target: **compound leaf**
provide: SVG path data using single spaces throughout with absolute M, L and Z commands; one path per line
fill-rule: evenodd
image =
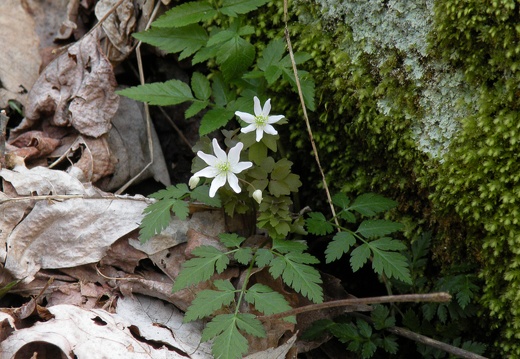
M 248 340 L 238 331 L 237 324 L 237 318 L 235 314 L 222 314 L 216 316 L 213 320 L 208 323 L 202 334 L 202 341 L 207 341 L 214 338 L 212 349 L 212 352 L 215 358 L 230 359 L 237 359 L 242 357 L 248 351 Z
M 222 206 L 220 198 L 218 194 L 218 192 L 214 197 L 210 197 L 209 194 L 209 186 L 207 185 L 197 186 L 191 193 L 190 196 L 192 200 L 195 200 L 203 203 L 209 206 L 216 207 L 220 207 Z
M 153 105 L 166 106 L 179 104 L 188 101 L 194 100 L 190 87 L 184 82 L 177 80 L 170 80 L 168 81 L 141 85 L 117 91 L 118 94 Z
M 226 247 L 231 248 L 236 248 L 240 247 L 241 243 L 245 241 L 247 239 L 244 237 L 242 237 L 235 233 L 222 233 L 218 235 L 218 236 L 220 240 Z
M 371 253 L 369 245 L 365 243 L 360 246 L 354 249 L 351 254 L 350 262 L 353 272 L 356 272 L 358 270 L 365 264 L 369 257 Z
M 319 272 L 313 267 L 306 264 L 314 264 L 319 262 L 316 258 L 307 253 L 290 252 L 281 257 L 277 258 L 282 258 L 285 263 L 285 267 L 282 274 L 282 279 L 286 284 L 312 301 L 316 303 L 321 303 L 323 300 L 323 293 L 321 285 L 322 281 Z
M 291 307 L 283 295 L 275 291 L 267 285 L 256 283 L 248 289 L 245 296 L 245 300 L 255 306 L 256 309 L 266 315 L 283 312 L 291 309 Z
M 351 233 L 347 232 L 338 232 L 333 238 L 331 242 L 328 245 L 325 251 L 326 257 L 326 263 L 329 263 L 342 257 L 342 255 L 348 252 L 352 246 L 356 243 L 356 239 Z
M 206 76 L 198 72 L 194 72 L 192 76 L 191 82 L 191 86 L 194 94 L 196 98 L 200 100 L 204 100 L 204 101 L 209 99 L 211 94 L 211 90 L 210 83 Z
M 317 235 L 325 235 L 331 233 L 334 229 L 333 225 L 329 222 L 327 220 L 324 215 L 320 212 L 311 212 L 305 222 L 306 222 L 307 229 L 309 233 Z
M 266 333 L 264 328 L 262 324 L 259 319 L 257 319 L 255 315 L 248 313 L 238 313 L 236 316 L 236 323 L 239 329 L 242 330 L 251 335 L 262 338 L 266 337 Z
M 361 234 L 367 238 L 383 236 L 394 232 L 400 230 L 403 226 L 402 224 L 387 220 L 366 220 L 361 223 L 356 232 Z
M 234 112 L 221 108 L 215 108 L 208 111 L 204 116 L 201 121 L 199 131 L 199 135 L 202 136 L 214 131 L 226 125 L 229 121 L 234 116 Z
M 249 42 L 241 37 L 236 33 L 232 38 L 220 44 L 216 60 L 219 65 L 221 65 L 222 73 L 224 77 L 227 81 L 241 77 L 244 72 L 251 66 L 254 60 L 256 51 L 254 46 Z
M 248 247 L 244 248 L 241 248 L 237 250 L 234 254 L 234 258 L 241 264 L 245 265 L 249 264 L 252 258 L 252 248 Z
M 226 254 L 220 251 L 216 248 L 212 246 L 201 246 L 196 248 L 192 252 L 192 254 L 197 256 L 197 258 L 193 258 L 183 263 L 181 272 L 179 274 L 176 279 L 172 291 L 176 291 L 209 279 L 215 272 L 222 273 L 229 263 L 229 259 Z
M 174 199 L 163 199 L 151 204 L 143 210 L 144 216 L 140 225 L 140 229 L 139 236 L 142 243 L 146 242 L 155 235 L 158 234 L 169 225 L 171 218 L 171 211 L 173 210 L 177 217 L 183 220 L 187 218 L 189 211 L 188 204 L 182 200 Z
M 389 278 L 395 278 L 408 284 L 412 284 L 412 281 L 406 257 L 402 254 L 390 250 L 401 250 L 406 248 L 402 242 L 386 238 L 381 238 L 381 239 L 368 243 L 368 245 L 371 249 L 373 254 L 373 260 L 372 267 L 376 273 L 385 275 Z
M 190 25 L 178 28 L 165 28 L 153 27 L 147 31 L 133 34 L 134 37 L 143 42 L 157 47 L 168 53 L 176 53 L 181 52 L 179 56 L 179 61 L 195 53 L 205 45 L 208 40 L 208 36 L 204 28 L 197 24 L 192 24 Z
M 389 210 L 393 208 L 397 205 L 397 202 L 380 195 L 373 193 L 367 193 L 357 197 L 353 204 L 349 208 L 350 210 L 354 210 L 361 214 L 365 216 L 372 216 L 383 211 Z
M 194 2 L 190 2 L 182 4 L 171 9 L 164 14 L 151 24 L 152 26 L 159 27 L 180 27 L 211 19 L 218 12 L 206 1 L 198 1 Z
M 192 302 L 185 314 L 184 322 L 188 322 L 203 318 L 212 314 L 217 310 L 221 309 L 224 306 L 231 304 L 234 300 L 234 291 L 225 291 L 203 290 L 197 293 L 196 298 Z
M 224 0 L 221 8 L 219 9 L 222 14 L 232 17 L 237 17 L 238 14 L 245 14 L 252 11 L 265 4 L 270 0 Z

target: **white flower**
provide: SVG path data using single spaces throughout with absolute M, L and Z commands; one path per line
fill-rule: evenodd
M 229 150 L 229 154 L 226 154 L 219 145 L 216 139 L 213 139 L 212 143 L 215 156 L 198 151 L 197 155 L 208 164 L 209 167 L 207 167 L 195 173 L 192 177 L 199 177 L 214 178 L 211 184 L 209 193 L 210 197 L 214 197 L 217 190 L 228 182 L 231 187 L 236 193 L 240 193 L 241 191 L 236 174 L 241 172 L 248 168 L 252 167 L 252 162 L 247 161 L 243 162 L 239 162 L 240 154 L 244 144 L 240 142 Z
M 260 100 L 255 95 L 254 100 L 254 111 L 255 115 L 250 114 L 238 111 L 234 113 L 249 125 L 241 129 L 241 132 L 246 133 L 256 130 L 256 141 L 259 142 L 262 138 L 264 132 L 268 134 L 275 135 L 278 133 L 271 124 L 273 124 L 285 117 L 281 115 L 268 116 L 271 109 L 270 99 L 268 99 L 264 105 L 263 110 L 260 104 Z
M 262 191 L 258 189 L 253 192 L 252 196 L 259 205 L 261 203 L 263 198 L 262 195 Z
M 200 181 L 200 177 L 192 176 L 189 180 L 189 188 L 193 190 L 193 189 L 197 187 L 197 186 Z

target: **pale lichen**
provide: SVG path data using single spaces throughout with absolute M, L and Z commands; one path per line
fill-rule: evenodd
M 352 1 L 332 0 L 315 0 L 321 7 L 323 17 L 331 26 L 341 21 L 350 29 L 353 41 L 345 42 L 344 48 L 353 62 L 369 60 L 374 69 L 373 73 L 378 73 L 382 67 L 394 66 L 392 70 L 386 72 L 385 76 L 400 75 L 412 86 L 416 102 L 417 110 L 412 113 L 393 100 L 393 93 L 381 94 L 377 103 L 379 112 L 389 116 L 398 114 L 412 120 L 411 132 L 419 149 L 442 161 L 443 155 L 447 152 L 452 139 L 460 129 L 460 119 L 468 116 L 476 111 L 477 94 L 469 89 L 461 72 L 450 67 L 436 58 L 434 50 L 430 49 L 428 40 L 433 29 L 434 13 L 434 0 L 410 1 L 403 0 L 385 1 L 376 1 L 356 0 Z

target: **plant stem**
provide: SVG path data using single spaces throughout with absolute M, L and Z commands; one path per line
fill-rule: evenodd
M 421 302 L 425 301 L 430 302 L 449 302 L 452 298 L 450 294 L 445 292 L 437 292 L 439 293 L 417 294 L 394 295 L 377 297 L 358 298 L 338 300 L 315 304 L 312 304 L 304 306 L 268 316 L 261 316 L 259 319 L 265 318 L 271 320 L 283 318 L 307 312 L 338 307 L 365 304 L 389 303 L 396 302 Z
M 287 44 L 292 65 L 299 96 L 306 125 L 309 137 L 313 151 L 316 162 L 321 175 L 323 184 L 326 193 L 327 199 L 335 222 L 339 227 L 339 224 L 334 207 L 326 179 L 320 160 L 307 113 L 297 69 L 295 61 L 292 47 L 289 33 L 287 20 L 288 6 L 288 0 L 284 0 L 284 12 L 285 34 Z

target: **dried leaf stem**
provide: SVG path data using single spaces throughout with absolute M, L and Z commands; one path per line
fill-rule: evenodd
M 339 227 L 339 223 L 336 214 L 326 179 L 320 160 L 307 113 L 305 102 L 302 91 L 294 56 L 288 28 L 288 0 L 284 0 L 284 14 L 285 32 L 285 36 L 291 61 L 299 96 L 306 125 L 309 137 L 316 162 L 321 175 L 324 188 L 336 226 Z M 340 230 L 338 227 L 338 233 Z
M 452 298 L 450 294 L 445 292 L 437 292 L 439 293 L 417 294 L 393 295 L 376 297 L 358 298 L 346 299 L 330 301 L 322 303 L 308 305 L 296 308 L 283 312 L 267 316 L 260 316 L 257 318 L 261 319 L 265 318 L 270 320 L 283 318 L 307 312 L 345 306 L 375 304 L 384 303 L 407 302 L 449 302 Z
M 0 205 L 9 202 L 16 202 L 32 200 L 39 200 L 60 201 L 64 200 L 81 198 L 82 199 L 112 200 L 126 200 L 143 202 L 148 202 L 152 203 L 154 200 L 144 197 L 138 197 L 116 196 L 99 196 L 95 197 L 82 194 L 76 195 L 46 195 L 18 197 L 0 199 Z

